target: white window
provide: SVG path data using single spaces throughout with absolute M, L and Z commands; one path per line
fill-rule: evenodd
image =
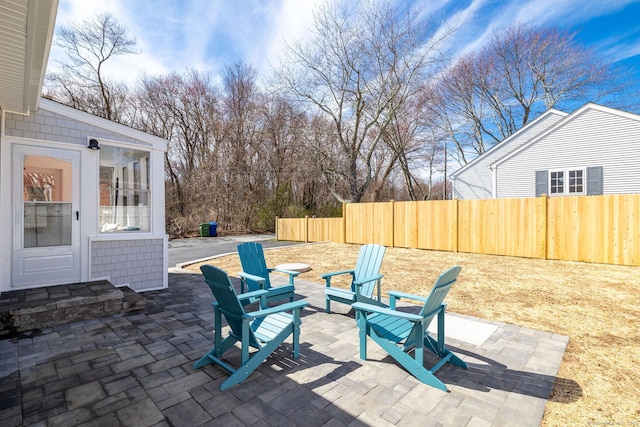
M 150 232 L 150 213 L 149 162 L 150 152 L 114 146 L 102 145 L 99 155 L 100 156 L 99 185 L 100 194 L 99 225 L 101 233 L 124 232 Z
M 550 194 L 564 194 L 564 171 L 551 171 L 550 174 Z
M 554 195 L 576 195 L 585 194 L 585 174 L 584 169 L 573 169 L 571 170 L 549 171 L 549 194 Z
M 568 171 L 569 175 L 569 183 L 568 194 L 584 194 L 584 171 L 580 169 L 581 170 L 572 170 Z

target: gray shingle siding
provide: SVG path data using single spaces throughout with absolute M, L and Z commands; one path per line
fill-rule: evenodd
M 563 170 L 593 167 L 602 167 L 602 194 L 617 194 L 640 193 L 640 121 L 624 116 L 593 108 L 587 108 L 581 113 L 506 160 L 497 164 L 497 198 L 535 197 L 535 172 L 541 170 Z
M 36 112 L 26 116 L 10 113 L 6 113 L 5 127 L 5 135 L 9 136 L 55 142 L 83 145 L 87 145 L 87 137 L 90 136 L 96 138 L 135 144 L 138 145 L 149 145 L 142 142 L 108 130 L 72 119 L 66 117 L 40 108 Z
M 90 274 L 92 279 L 108 277 L 115 286 L 127 285 L 132 289 L 138 291 L 150 289 L 157 289 L 163 287 L 164 271 L 163 259 L 164 247 L 164 239 L 140 239 L 136 240 L 98 240 L 91 242 L 91 251 Z

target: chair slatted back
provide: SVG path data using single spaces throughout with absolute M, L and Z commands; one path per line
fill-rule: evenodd
M 354 269 L 354 280 L 356 281 L 377 275 L 380 271 L 381 266 L 386 249 L 384 246 L 376 244 L 367 244 L 362 247 L 359 253 L 359 256 Z M 374 280 L 361 286 L 361 294 L 370 297 L 373 295 L 376 283 Z M 355 293 L 355 287 L 353 284 L 350 289 Z
M 245 313 L 244 309 L 226 272 L 212 265 L 204 265 L 200 267 L 205 281 L 210 288 L 216 301 L 217 307 L 225 317 L 230 327 L 233 334 L 241 340 L 242 334 L 242 324 Z M 258 342 L 250 328 L 250 345 L 259 347 Z
M 454 266 L 441 274 L 436 281 L 425 303 L 420 312 L 421 316 L 430 316 L 427 322 L 427 325 L 435 315 L 436 310 L 441 306 L 446 296 L 450 289 L 457 280 L 457 277 L 461 270 L 461 266 Z
M 271 288 L 269 277 L 269 271 L 265 259 L 262 245 L 260 243 L 252 242 L 246 242 L 237 246 L 237 249 L 240 260 L 242 266 L 243 272 L 263 278 L 266 280 L 265 285 L 267 290 Z M 247 286 L 250 291 L 255 291 L 260 289 L 260 286 L 254 281 L 247 279 Z

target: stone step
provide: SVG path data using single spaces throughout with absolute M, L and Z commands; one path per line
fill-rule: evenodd
M 118 288 L 105 279 L 100 281 L 87 282 L 5 292 L 0 295 L 0 339 L 15 336 L 20 333 L 51 327 L 80 320 L 84 320 L 136 310 L 143 308 L 146 300 L 134 291 L 127 287 Z

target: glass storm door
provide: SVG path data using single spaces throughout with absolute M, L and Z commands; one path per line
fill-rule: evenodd
M 15 145 L 13 163 L 14 167 L 13 180 L 14 221 L 12 277 L 12 286 L 17 287 L 78 282 L 80 278 L 79 256 L 80 252 L 79 173 L 80 154 L 74 151 Z

